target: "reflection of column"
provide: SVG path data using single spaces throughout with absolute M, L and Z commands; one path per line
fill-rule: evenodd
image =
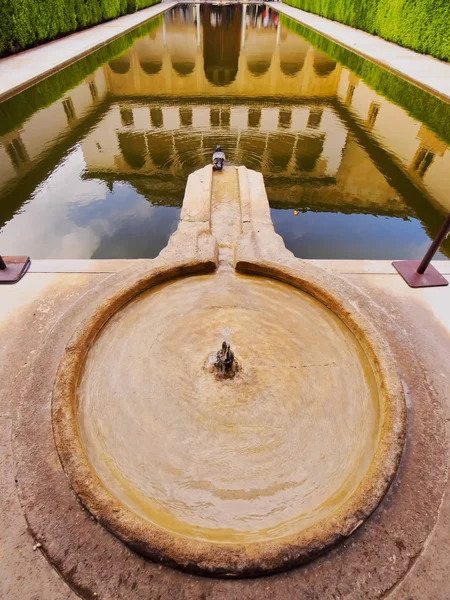
M 21 165 L 29 161 L 29 156 L 22 140 L 19 135 L 10 141 L 5 147 L 5 149 L 11 160 L 11 161 L 16 169 L 20 168 Z
M 195 8 L 196 10 L 197 30 L 197 46 L 201 47 L 201 34 L 200 15 L 200 6 L 198 3 Z
M 244 3 L 242 6 L 242 14 L 241 35 L 241 50 L 242 50 L 245 44 L 246 24 L 246 19 L 247 7 Z
M 278 47 L 280 39 L 280 35 L 281 29 L 279 22 L 277 26 L 276 42 L 276 46 Z
M 163 18 L 162 28 L 163 42 L 164 46 L 167 46 L 166 26 L 165 19 L 166 18 Z
M 347 130 L 342 124 L 334 112 L 328 108 L 324 108 L 320 124 L 318 131 L 325 133 L 325 137 L 321 156 L 326 162 L 326 167 L 325 174 L 330 177 L 335 177 L 342 161 L 343 152 L 347 139 Z

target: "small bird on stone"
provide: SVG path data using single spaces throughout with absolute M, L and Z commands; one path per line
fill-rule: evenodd
M 216 171 L 221 171 L 223 168 L 225 160 L 225 155 L 220 146 L 218 144 L 212 158 L 213 162 L 213 170 Z

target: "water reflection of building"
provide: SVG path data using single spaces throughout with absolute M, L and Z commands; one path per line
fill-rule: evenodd
M 285 178 L 291 182 L 286 202 L 301 203 L 326 209 L 406 216 L 411 214 L 408 194 L 393 188 L 384 166 L 377 163 L 378 155 L 367 147 L 368 140 L 384 151 L 386 159 L 400 166 L 414 193 L 426 193 L 439 211 L 450 209 L 445 178 L 450 167 L 450 151 L 435 136 L 403 110 L 378 95 L 352 74 L 288 29 L 279 26 L 276 15 L 264 6 L 234 5 L 223 9 L 209 5 L 183 5 L 166 15 L 163 26 L 136 42 L 130 50 L 103 67 L 63 98 L 34 115 L 18 130 L 0 138 L 0 192 L 16 193 L 18 184 L 38 185 L 39 181 L 25 176 L 41 162 L 48 163 L 47 175 L 64 154 L 64 149 L 83 137 L 82 146 L 88 173 L 122 178 L 153 174 L 185 173 L 209 161 L 211 149 L 219 137 L 231 159 L 262 171 L 273 178 Z M 367 136 L 363 140 L 354 138 L 362 123 Z M 227 41 L 227 53 L 223 52 L 222 39 Z
M 366 85 L 347 70 L 343 70 L 337 92 L 338 99 L 349 107 L 352 114 L 364 123 L 379 144 L 395 157 L 403 169 L 418 187 L 428 192 L 431 198 L 441 210 L 450 211 L 450 200 L 446 176 L 450 169 L 450 149 L 421 123 L 415 120 L 401 107 L 389 102 Z M 349 102 L 349 92 L 352 98 Z
M 59 100 L 31 116 L 22 126 L 0 137 L 0 193 L 3 195 L 11 190 L 13 193 L 18 183 L 23 182 L 36 166 L 44 162 L 52 152 L 55 145 L 64 145 L 78 127 L 82 127 L 89 119 L 103 104 L 108 93 L 104 70 L 99 69 L 82 83 L 67 93 Z
M 123 173 L 148 174 L 156 172 L 161 174 L 182 169 L 187 171 L 201 166 L 210 160 L 211 151 L 219 139 L 231 162 L 250 162 L 250 167 L 286 177 L 298 176 L 300 171 L 312 178 L 334 177 L 338 169 L 347 135 L 334 111 L 327 107 L 311 105 L 292 106 L 281 109 L 272 105 L 255 108 L 245 104 L 183 104 L 178 106 L 159 102 L 145 105 L 138 104 L 114 105 L 82 145 L 85 158 L 90 169 L 108 172 L 116 170 Z
M 135 43 L 131 50 L 104 67 L 109 89 L 114 96 L 187 96 L 200 95 L 208 97 L 235 96 L 252 98 L 280 96 L 299 97 L 331 97 L 336 95 L 341 68 L 333 61 L 287 28 L 275 26 L 272 15 L 266 27 L 254 28 L 255 20 L 254 15 L 260 14 L 262 22 L 269 9 L 253 5 L 232 5 L 225 7 L 209 5 L 179 7 L 172 17 L 168 15 L 162 28 L 148 37 Z M 223 14 L 220 24 L 212 18 Z

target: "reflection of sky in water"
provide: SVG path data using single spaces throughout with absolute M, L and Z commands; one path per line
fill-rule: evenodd
M 154 207 L 128 183 L 115 182 L 111 192 L 105 182 L 98 180 L 82 180 L 81 175 L 85 165 L 81 150 L 78 146 L 55 170 L 51 175 L 35 192 L 29 203 L 2 229 L 1 244 L 11 254 L 27 254 L 32 247 L 34 258 L 154 258 L 167 243 L 169 237 L 177 227 L 180 209 L 171 207 Z
M 298 257 L 308 259 L 332 259 L 338 256 L 342 259 L 390 259 L 394 256 L 398 259 L 422 259 L 431 242 L 424 232 L 420 222 L 416 219 L 407 219 L 361 214 L 299 212 L 296 216 L 293 211 L 272 209 L 271 214 L 276 233 L 282 236 L 287 248 Z M 437 253 L 435 259 L 446 259 L 444 255 Z
M 263 173 L 276 228 L 295 255 L 312 258 L 420 258 L 450 208 L 447 180 L 450 169 L 450 150 L 438 137 L 400 107 L 389 102 L 344 67 L 279 22 L 277 14 L 264 5 L 217 5 L 179 5 L 164 15 L 121 56 L 116 55 L 63 97 L 29 117 L 18 129 L 0 137 L 0 246 L 4 254 L 29 254 L 35 258 L 132 258 L 157 256 L 176 227 L 188 173 L 209 163 L 215 145 L 220 142 L 229 163 L 242 164 Z M 443 244 L 441 257 L 450 254 L 450 239 Z

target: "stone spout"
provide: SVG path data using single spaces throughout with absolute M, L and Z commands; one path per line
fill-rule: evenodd
M 234 352 L 231 349 L 230 344 L 225 341 L 223 341 L 221 349 L 216 353 L 216 360 L 214 364 L 214 371 L 217 379 L 230 379 L 234 377 L 239 370 L 239 364 L 235 358 Z

